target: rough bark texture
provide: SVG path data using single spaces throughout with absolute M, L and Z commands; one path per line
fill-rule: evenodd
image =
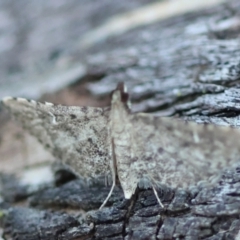
M 135 8 L 142 5 L 154 1 L 144 0 L 121 1 L 116 4 L 114 1 L 108 0 L 95 1 L 93 0 L 80 0 L 59 1 L 57 0 L 32 2 L 31 0 L 11 1 L 0 0 L 0 19 L 1 23 L 0 28 L 0 40 L 1 44 L 0 51 L 0 98 L 9 95 L 23 95 L 30 98 L 38 98 L 44 93 L 58 90 L 62 87 L 80 78 L 84 71 L 83 67 L 80 62 L 84 55 L 84 51 L 78 45 L 81 38 L 91 29 L 100 25 L 113 16 Z M 73 56 L 77 51 L 81 58 L 76 60 Z
M 115 87 L 117 82 L 124 81 L 128 85 L 132 98 L 134 111 L 144 111 L 171 116 L 179 116 L 199 122 L 208 122 L 239 127 L 240 95 L 239 85 L 240 75 L 240 43 L 239 39 L 240 21 L 240 2 L 236 0 L 209 10 L 187 14 L 158 23 L 136 29 L 98 45 L 91 49 L 92 54 L 98 52 L 87 59 L 88 70 L 84 78 L 91 93 L 99 98 L 108 95 Z M 230 171 L 224 172 L 220 182 L 210 189 L 197 187 L 189 192 L 181 191 L 174 192 L 169 189 L 163 189 L 158 193 L 166 208 L 161 210 L 151 189 L 139 189 L 131 201 L 124 200 L 121 189 L 116 189 L 107 206 L 100 211 L 96 210 L 108 193 L 109 187 L 105 187 L 94 184 L 88 186 L 80 180 L 74 180 L 57 187 L 48 186 L 39 191 L 24 188 L 10 177 L 2 176 L 3 201 L 1 208 L 0 216 L 4 215 L 2 222 L 6 239 L 86 239 L 206 239 L 210 240 L 225 239 L 235 239 L 240 229 L 240 172 L 238 167 Z M 11 207 L 14 201 L 28 198 L 30 207 Z M 59 212 L 66 209 L 67 213 Z

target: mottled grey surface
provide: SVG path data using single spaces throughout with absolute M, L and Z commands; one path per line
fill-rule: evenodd
M 95 80 L 100 82 L 89 87 L 95 95 L 108 94 L 119 80 L 127 81 L 133 101 L 133 111 L 137 110 L 152 112 L 160 111 L 162 115 L 178 115 L 190 118 L 195 121 L 228 125 L 239 126 L 239 43 L 239 0 L 234 0 L 225 5 L 201 12 L 184 15 L 156 24 L 135 30 L 112 39 L 96 47 L 101 54 L 92 56 L 89 65 L 85 80 Z M 91 219 L 87 223 L 80 221 L 77 226 L 65 228 L 65 221 L 59 221 L 58 232 L 50 214 L 45 217 L 37 208 L 59 208 L 66 211 L 72 209 L 71 215 L 76 217 L 78 204 L 85 209 L 91 208 L 96 209 L 106 196 L 109 188 L 85 188 L 79 195 L 75 192 L 81 189 L 76 180 L 65 185 L 40 191 L 31 197 L 31 203 L 35 210 L 37 221 L 33 221 L 28 209 L 21 211 L 20 215 L 24 217 L 25 224 L 16 225 L 14 219 L 22 222 L 17 209 L 13 210 L 9 217 L 8 225 L 2 225 L 4 230 L 8 229 L 8 238 L 29 239 L 40 238 L 45 231 L 49 232 L 48 238 L 71 239 L 81 238 L 92 239 L 97 237 L 101 239 L 182 239 L 233 240 L 239 232 L 240 226 L 239 216 L 240 212 L 239 200 L 239 167 L 223 173 L 220 181 L 209 188 L 194 188 L 189 191 L 174 190 L 164 188 L 159 190 L 158 194 L 166 209 L 161 209 L 152 190 L 138 190 L 131 201 L 123 201 L 124 197 L 120 190 L 114 192 L 108 203 L 108 207 L 101 210 L 89 212 L 87 219 Z M 8 212 L 12 205 L 5 203 L 0 206 Z M 20 185 L 19 191 L 13 190 L 18 195 L 22 192 L 22 196 L 27 193 Z M 51 216 L 62 219 L 58 212 L 51 212 Z M 41 231 L 36 231 L 37 227 L 41 222 Z M 172 47 L 175 51 L 170 51 Z
M 82 61 L 85 55 L 84 50 L 79 45 L 79 41 L 87 32 L 100 25 L 116 14 L 120 14 L 153 1 L 146 0 L 130 1 L 120 1 L 116 4 L 114 1 L 108 0 L 95 1 L 87 0 L 78 0 L 60 1 L 56 0 L 44 1 L 34 1 L 28 0 L 10 1 L 0 0 L 0 98 L 9 95 L 38 98 L 43 94 L 47 92 L 53 92 L 64 87 L 70 83 L 79 79 L 85 74 L 85 69 Z M 75 58 L 76 53 L 79 57 Z
M 137 198 L 131 203 L 122 201 L 121 194 L 115 196 L 111 201 L 112 207 L 106 207 L 101 210 L 97 210 L 88 211 L 86 216 L 83 214 L 74 214 L 58 213 L 57 208 L 63 209 L 63 207 L 77 211 L 78 205 L 88 210 L 87 206 L 91 206 L 95 210 L 97 202 L 96 195 L 100 195 L 103 199 L 103 189 L 94 187 L 82 187 L 79 179 L 54 189 L 47 189 L 36 194 L 32 206 L 36 208 L 26 208 L 12 207 L 6 204 L 0 204 L 1 211 L 6 214 L 2 223 L 4 227 L 6 239 L 11 239 L 13 236 L 20 240 L 37 239 L 49 239 L 53 238 L 73 240 L 77 237 L 81 238 L 92 239 L 97 236 L 101 239 L 161 239 L 166 240 L 181 237 L 184 239 L 225 239 L 234 240 L 240 228 L 240 222 L 237 216 L 240 214 L 239 183 L 239 171 L 236 169 L 228 172 L 228 176 L 223 176 L 220 183 L 209 189 L 200 189 L 187 192 L 180 192 L 173 195 L 172 192 L 165 191 L 164 195 L 159 194 L 164 198 L 163 202 L 168 207 L 164 210 L 159 206 L 155 197 L 151 190 L 143 191 L 138 192 Z M 37 207 L 55 209 L 55 211 L 43 210 L 45 211 L 38 210 Z M 85 200 L 81 196 L 88 196 L 88 205 Z M 182 208 L 178 207 L 181 201 L 183 204 Z M 234 183 L 229 182 L 232 179 L 236 179 Z M 81 194 L 76 194 L 78 190 Z M 108 194 L 105 190 L 104 194 Z M 39 229 L 42 231 L 35 231 Z
M 217 181 L 222 170 L 239 163 L 239 148 L 240 130 L 227 127 L 219 127 L 212 125 L 189 123 L 172 118 L 157 117 L 150 114 L 138 113 L 132 114 L 126 103 L 128 96 L 120 84 L 113 94 L 110 108 L 77 107 L 69 107 L 47 103 L 43 104 L 32 100 L 5 98 L 3 103 L 23 126 L 27 130 L 33 135 L 60 160 L 72 169 L 77 174 L 85 178 L 94 178 L 102 176 L 108 176 L 111 171 L 113 181 L 112 185 L 114 188 L 116 177 L 120 182 L 126 199 L 130 199 L 134 193 L 140 181 L 146 182 L 153 186 L 165 186 L 175 188 L 187 188 L 204 180 L 211 184 Z
M 96 45 L 92 50 L 92 56 L 88 57 L 87 77 L 98 81 L 88 84 L 88 88 L 94 95 L 101 96 L 110 92 L 119 81 L 124 81 L 128 87 L 133 103 L 133 111 L 159 112 L 165 115 L 171 115 L 175 114 L 192 116 L 211 115 L 229 107 L 227 112 L 234 111 L 239 104 L 230 96 L 238 91 L 238 81 L 240 77 L 240 40 L 239 36 L 240 22 L 240 6 L 239 1 L 227 1 L 227 5 L 220 5 L 204 11 L 177 16 L 158 23 L 136 29 L 117 37 L 109 39 L 101 44 Z M 230 119 L 228 124 L 235 124 Z
M 110 172 L 110 161 L 111 155 L 109 151 L 110 145 L 107 128 L 108 128 L 109 108 L 79 107 L 70 107 L 51 104 L 53 103 L 41 103 L 20 98 L 16 99 L 10 98 L 5 98 L 4 103 L 21 123 L 23 127 L 29 131 L 34 136 L 58 159 L 61 160 L 75 172 L 81 176 L 86 178 L 93 177 L 98 177 L 102 175 L 108 175 Z

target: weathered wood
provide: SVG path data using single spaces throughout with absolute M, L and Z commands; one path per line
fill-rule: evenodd
M 239 126 L 239 108 L 240 52 L 239 32 L 240 26 L 240 2 L 235 0 L 211 9 L 172 18 L 165 21 L 133 30 L 97 45 L 89 51 L 95 54 L 87 59 L 88 71 L 84 78 L 91 93 L 98 97 L 103 97 L 109 94 L 119 81 L 126 82 L 132 97 L 134 111 L 145 111 L 163 115 L 184 117 L 199 122 L 210 122 L 216 124 Z M 30 198 L 25 194 L 30 201 L 31 208 L 11 208 L 8 204 L 1 207 L 6 214 L 3 225 L 7 240 L 11 237 L 15 239 L 159 239 L 234 239 L 240 229 L 239 215 L 240 211 L 240 172 L 238 168 L 222 173 L 221 181 L 215 186 L 208 188 L 203 186 L 194 188 L 189 192 L 166 189 L 159 190 L 159 195 L 167 209 L 161 209 L 151 189 L 140 189 L 131 201 L 124 200 L 123 195 L 120 189 L 115 189 L 107 207 L 100 211 L 96 210 L 108 192 L 108 187 L 85 186 L 80 180 L 74 180 L 58 187 L 49 187 L 37 193 L 32 192 Z M 77 209 L 87 210 L 86 215 L 77 216 Z M 71 213 L 59 213 L 63 208 L 72 209 Z M 91 80 L 96 83 L 87 83 Z M 16 199 L 12 194 L 11 199 Z
M 105 42 L 101 45 L 97 45 L 94 50 L 99 51 L 103 49 L 108 53 L 100 53 L 88 58 L 88 74 L 84 78 L 95 79 L 96 83 L 90 83 L 87 88 L 94 94 L 100 96 L 109 93 L 120 80 L 127 83 L 133 102 L 133 110 L 137 111 L 158 112 L 164 111 L 166 115 L 197 116 L 213 115 L 222 117 L 231 116 L 231 112 L 238 112 L 239 106 L 235 99 L 239 97 L 237 86 L 240 75 L 240 68 L 239 64 L 240 56 L 239 23 L 239 2 L 230 0 L 226 5 L 222 5 L 203 12 L 191 13 L 135 30 L 123 35 Z M 234 125 L 235 118 L 228 123 Z
M 110 0 L 93 1 L 85 0 L 76 1 L 72 0 L 60 3 L 58 0 L 44 1 L 38 1 L 34 3 L 30 0 L 10 1 L 0 0 L 1 11 L 0 14 L 1 25 L 0 68 L 0 99 L 7 95 L 24 96 L 30 98 L 39 98 L 43 93 L 56 91 L 79 79 L 84 73 L 84 67 L 81 63 L 81 58 L 85 55 L 83 50 L 77 45 L 80 40 L 89 30 L 102 24 L 109 18 L 113 16 L 135 8 L 142 5 L 154 1 L 152 0 L 132 0 L 131 2 L 122 0 L 117 4 Z M 77 53 L 82 57 L 78 59 L 73 56 Z

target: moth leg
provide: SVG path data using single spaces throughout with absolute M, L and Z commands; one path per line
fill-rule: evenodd
M 105 206 L 111 196 L 113 191 L 116 184 L 116 179 L 114 176 L 112 186 L 109 193 L 108 194 L 107 198 L 106 198 L 102 204 L 99 209 L 100 210 Z
M 163 209 L 164 207 L 164 206 L 161 201 L 156 190 L 156 189 L 152 183 L 152 188 L 156 198 L 159 204 Z
M 112 177 L 112 185 L 109 193 L 108 194 L 107 198 L 104 201 L 100 207 L 99 210 L 103 208 L 104 207 L 111 196 L 115 186 L 116 186 L 116 176 L 117 178 L 116 171 L 116 161 L 115 157 L 116 158 L 115 154 L 113 154 L 113 156 L 110 162 L 110 166 Z M 111 146 L 109 150 L 109 151 L 114 153 L 113 149 L 114 149 L 114 145 L 113 138 L 111 142 Z M 106 178 L 105 179 L 106 181 Z

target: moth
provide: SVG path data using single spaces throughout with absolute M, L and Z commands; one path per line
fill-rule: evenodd
M 144 113 L 132 113 L 130 108 L 129 99 L 125 86 L 121 82 L 113 92 L 110 107 L 103 108 L 91 107 L 64 106 L 38 102 L 21 98 L 5 97 L 2 102 L 22 125 L 59 159 L 77 174 L 85 178 L 96 178 L 100 176 L 112 174 L 112 187 L 101 208 L 105 205 L 112 193 L 118 178 L 126 199 L 130 199 L 134 193 L 140 181 L 148 183 L 153 189 L 159 203 L 163 207 L 156 191 L 156 186 L 166 186 L 174 188 L 186 188 L 203 180 L 218 181 L 219 172 L 225 168 L 239 162 L 240 130 L 227 127 L 222 127 L 209 124 L 199 124 L 192 122 L 187 122 L 175 118 L 159 117 Z

